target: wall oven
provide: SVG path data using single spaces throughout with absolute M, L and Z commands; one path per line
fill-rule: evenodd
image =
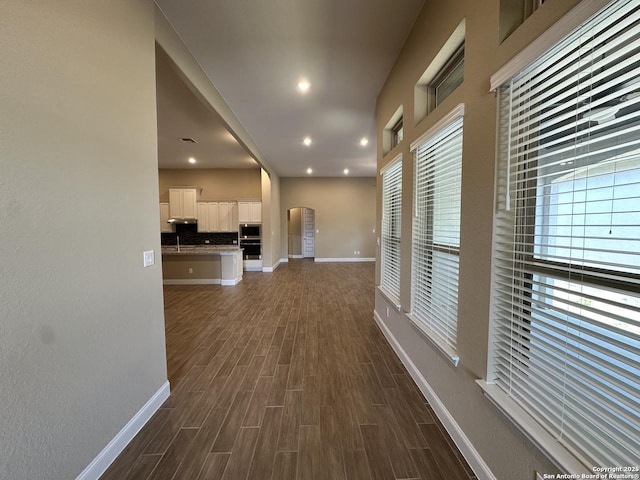
M 240 246 L 243 250 L 243 260 L 258 260 L 262 259 L 262 253 L 261 238 L 246 238 L 240 237 Z
M 261 224 L 240 224 L 240 238 L 261 238 Z

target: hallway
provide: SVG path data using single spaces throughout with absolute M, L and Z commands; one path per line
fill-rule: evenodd
M 467 480 L 475 478 L 455 449 L 373 320 L 374 263 L 315 263 L 306 259 L 281 265 L 274 273 L 246 272 L 243 281 L 235 287 L 205 286 L 165 286 L 165 305 L 168 369 L 172 395 L 102 477 L 102 480 L 219 479 L 291 480 L 430 479 Z

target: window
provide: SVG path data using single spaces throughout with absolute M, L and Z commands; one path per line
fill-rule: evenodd
M 410 320 L 424 333 L 456 364 L 458 360 L 455 350 L 457 341 L 458 268 L 459 262 L 463 118 L 461 105 L 416 144 L 415 153 L 415 197 L 412 245 L 412 283 Z
M 500 129 L 497 208 L 494 239 L 493 328 L 489 381 L 503 391 L 572 456 L 588 469 L 602 465 L 637 466 L 640 440 L 640 7 L 636 1 L 615 2 L 499 88 Z
M 414 89 L 414 124 L 417 125 L 452 93 L 463 82 L 464 74 L 464 48 L 466 29 L 466 20 L 463 18 L 439 50 L 417 82 Z
M 437 106 L 452 92 L 463 82 L 464 74 L 464 43 L 449 60 L 445 66 L 440 71 L 434 79 L 431 85 L 433 91 L 435 106 Z
M 400 288 L 401 231 L 402 187 L 402 162 L 401 157 L 394 161 L 381 172 L 382 178 L 382 214 L 381 237 L 381 267 L 380 286 L 383 292 L 399 306 Z
M 401 117 L 397 123 L 395 123 L 391 130 L 392 134 L 392 148 L 399 144 L 403 139 L 403 118 Z

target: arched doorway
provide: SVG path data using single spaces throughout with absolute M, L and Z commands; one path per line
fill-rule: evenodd
M 287 214 L 288 226 L 288 258 L 315 258 L 315 210 L 307 207 L 295 207 L 288 210 Z

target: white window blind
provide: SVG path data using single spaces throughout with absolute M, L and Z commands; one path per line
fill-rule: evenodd
M 445 353 L 455 352 L 457 336 L 458 273 L 459 267 L 460 223 L 463 117 L 458 115 L 417 146 L 415 153 L 415 165 L 414 214 L 412 244 L 412 265 L 411 320 L 438 345 L 445 347 Z M 457 356 L 451 355 L 457 365 Z
M 386 169 L 382 173 L 382 214 L 381 237 L 381 276 L 380 285 L 384 292 L 399 305 L 400 289 L 401 234 L 402 183 L 402 161 L 400 159 L 395 161 Z
M 499 153 L 497 201 L 494 236 L 493 328 L 489 378 L 586 467 L 606 466 L 635 467 L 640 461 L 640 5 L 637 1 L 617 0 L 499 88 Z

